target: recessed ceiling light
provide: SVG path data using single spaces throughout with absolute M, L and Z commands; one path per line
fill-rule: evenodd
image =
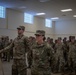
M 38 13 L 35 15 L 45 15 L 45 13 Z
M 76 17 L 76 15 L 73 15 L 73 17 Z
M 60 19 L 57 17 L 53 17 L 55 18 L 51 18 L 52 20 L 56 19 Z
M 61 12 L 65 12 L 72 11 L 72 9 L 65 9 L 61 10 Z

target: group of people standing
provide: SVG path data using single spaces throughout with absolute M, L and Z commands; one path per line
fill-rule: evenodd
M 0 39 L 0 50 L 6 47 L 11 44 L 13 40 L 8 38 L 10 37 L 8 36 L 1 36 Z M 7 52 L 3 52 L 0 56 L 3 61 L 7 61 L 10 62 L 10 61 L 13 57 L 13 49 L 12 49 Z
M 46 40 L 45 42 L 45 31 L 43 30 L 37 30 L 35 34 L 35 40 L 34 37 L 31 41 L 31 37 L 29 40 L 24 34 L 25 28 L 24 26 L 20 26 L 17 28 L 18 34 L 18 35 L 8 46 L 3 48 L 3 49 L 0 50 L 0 54 L 6 52 L 7 52 L 12 49 L 13 49 L 13 58 L 12 71 L 12 75 L 27 75 L 27 68 L 31 68 L 31 75 L 51 75 L 51 72 L 56 73 L 61 72 L 59 73 L 64 74 L 67 67 L 67 70 L 69 70 L 69 73 L 72 74 L 72 72 L 75 72 L 74 74 L 76 74 L 76 47 L 75 37 L 73 36 L 72 35 L 70 39 L 68 42 L 65 38 L 62 43 L 61 40 L 63 39 L 59 38 L 58 38 L 54 44 L 53 41 L 51 42 L 52 39 L 48 38 L 47 42 Z M 26 64 L 26 52 L 27 53 L 28 67 Z
M 66 37 L 63 38 L 65 39 L 63 39 L 60 37 L 59 37 L 54 44 L 53 42 L 51 43 L 50 39 L 48 42 L 49 43 L 52 47 L 54 51 L 53 50 L 54 53 L 53 58 L 54 56 L 54 60 L 52 66 L 52 71 L 55 73 L 68 74 L 76 74 L 76 43 L 75 36 L 69 36 L 69 40 L 68 41 Z M 52 45 L 51 45 L 51 44 L 52 44 Z

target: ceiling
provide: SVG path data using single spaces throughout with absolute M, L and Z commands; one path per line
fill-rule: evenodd
M 40 0 L 0 0 L 0 4 L 1 6 L 5 6 L 6 8 L 10 8 L 24 12 L 26 12 L 35 16 L 36 16 L 36 13 L 41 13 L 42 12 L 46 13 L 46 14 L 42 16 L 37 16 L 40 17 L 49 19 L 55 17 L 60 17 L 58 18 L 60 19 L 55 21 L 63 20 L 76 19 L 76 18 L 73 17 L 73 15 L 76 15 L 76 0 L 48 0 L 45 2 L 40 2 Z M 59 10 L 65 9 L 69 9 L 70 7 L 73 11 L 68 12 L 64 12 L 64 13 Z

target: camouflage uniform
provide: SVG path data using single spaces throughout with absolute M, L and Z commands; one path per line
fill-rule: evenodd
M 1 42 L 2 50 L 4 48 L 5 42 L 5 37 L 3 35 L 1 38 Z
M 69 68 L 71 73 L 74 71 L 76 75 L 76 45 L 75 40 L 74 42 L 70 42 L 69 45 L 69 49 L 68 58 Z
M 29 65 L 31 68 L 31 75 L 51 75 L 51 68 L 53 57 L 53 52 L 51 51 L 53 51 L 51 47 L 46 43 L 45 42 L 41 44 L 38 44 L 37 42 L 32 46 L 32 50 L 28 53 L 28 61 Z M 40 33 L 43 31 L 38 32 Z
M 10 52 L 8 51 L 3 53 L 4 55 L 4 60 L 9 62 L 10 60 Z M 9 37 L 7 36 L 5 36 L 5 39 L 4 48 L 8 46 L 10 44 L 9 41 Z
M 13 59 L 13 49 L 11 47 L 10 54 L 10 58 Z M 13 39 L 10 39 L 10 45 L 13 41 Z
M 28 39 L 23 35 L 18 35 L 20 36 L 17 36 L 14 40 L 8 47 L 4 48 L 1 52 L 4 52 L 11 49 L 12 47 L 13 49 L 13 60 L 12 71 L 12 75 L 26 75 L 26 58 L 25 53 L 29 50 L 30 50 L 28 43 Z M 21 26 L 20 28 L 22 28 Z
M 68 73 L 69 69 L 68 60 L 68 54 L 69 50 L 68 46 L 68 42 L 63 39 L 64 41 L 63 40 L 64 46 L 64 58 L 65 62 L 64 66 L 66 67 L 64 67 L 65 73 Z
M 3 35 L 1 38 L 1 49 L 3 49 L 5 45 L 5 37 Z M 4 53 L 0 54 L 1 55 L 1 59 L 4 58 Z
M 0 37 L 0 49 L 3 49 L 2 41 L 2 37 Z
M 36 41 L 34 37 L 30 36 L 29 39 L 29 43 L 30 47 L 33 46 L 33 45 Z
M 58 72 L 62 72 L 64 68 L 64 61 L 65 63 L 64 59 L 64 55 L 63 54 L 64 50 L 63 49 L 64 47 L 62 42 L 58 43 L 55 45 L 55 55 L 54 53 L 55 61 L 55 71 Z

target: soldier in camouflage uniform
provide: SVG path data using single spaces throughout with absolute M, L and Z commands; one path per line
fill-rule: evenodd
M 55 72 L 63 72 L 64 70 L 64 54 L 63 56 L 64 50 L 64 46 L 62 42 L 61 41 L 61 37 L 59 37 L 58 40 L 57 44 L 55 46 L 55 56 L 54 54 L 55 60 Z
M 68 52 L 69 52 L 67 39 L 68 38 L 64 37 L 63 41 L 64 47 L 65 45 L 64 50 L 64 56 L 65 64 L 65 68 L 64 68 L 66 73 L 68 73 L 69 68 L 67 67 L 69 66 L 68 63 Z
M 24 26 L 20 26 L 16 29 L 18 30 L 18 35 L 11 44 L 7 47 L 1 50 L 0 49 L 0 53 L 3 52 L 4 52 L 11 49 L 12 47 L 13 49 L 13 60 L 12 71 L 12 75 L 26 75 L 26 56 L 25 55 L 28 50 L 30 50 L 28 42 L 28 39 L 23 35 L 25 28 Z
M 51 75 L 51 67 L 53 59 L 53 52 L 51 51 L 53 51 L 51 47 L 49 46 L 51 45 L 47 45 L 49 44 L 44 41 L 43 40 L 45 36 L 45 31 L 41 30 L 37 30 L 35 35 L 36 37 L 36 43 L 32 46 L 32 50 L 28 53 L 28 59 L 29 67 L 31 67 L 31 75 Z
M 74 73 L 75 71 L 75 75 L 76 75 L 76 46 L 75 37 L 73 35 L 71 38 L 71 42 L 69 43 L 69 47 L 68 60 L 70 72 L 71 75 L 73 71 Z
M 10 52 L 8 51 L 3 53 L 4 55 L 4 60 L 9 62 L 10 60 Z M 5 36 L 5 38 L 4 49 L 6 47 L 10 44 L 9 41 L 9 36 Z
M 3 36 L 1 36 L 1 49 L 0 50 L 4 48 L 5 44 L 5 37 Z M 4 53 L 2 53 L 0 54 L 2 59 L 4 59 Z
M 13 49 L 11 47 L 10 54 L 10 59 L 13 59 Z M 10 45 L 13 41 L 13 39 L 10 39 Z
M 2 37 L 0 37 L 0 49 L 4 48 L 3 47 L 2 42 Z
M 30 36 L 29 39 L 29 45 L 32 46 L 35 42 L 36 41 L 34 37 Z

